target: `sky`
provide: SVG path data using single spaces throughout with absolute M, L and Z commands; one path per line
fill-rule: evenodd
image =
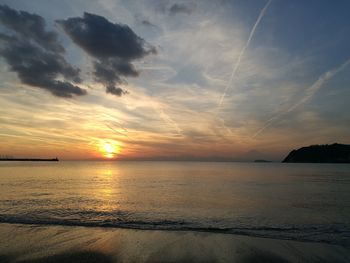
M 0 0 L 0 154 L 18 157 L 57 157 L 61 159 L 174 160 L 242 161 L 258 159 L 281 160 L 293 149 L 314 144 L 350 143 L 349 129 L 350 125 L 350 2 L 346 0 L 234 0 L 201 1 L 159 0 L 98 0 L 94 1 L 78 0 Z

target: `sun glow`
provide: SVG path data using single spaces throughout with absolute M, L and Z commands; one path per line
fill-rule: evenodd
M 119 147 L 116 142 L 109 141 L 106 141 L 102 142 L 100 147 L 100 151 L 103 155 L 105 157 L 110 159 L 115 157 L 119 152 Z

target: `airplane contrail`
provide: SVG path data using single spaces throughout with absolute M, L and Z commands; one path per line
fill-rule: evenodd
M 109 124 L 105 124 L 106 126 L 107 127 L 114 132 L 118 134 L 129 138 L 129 136 L 127 134 L 120 132 L 114 128 L 110 125 Z
M 161 119 L 167 124 L 172 127 L 176 130 L 177 134 L 183 136 L 182 131 L 175 120 L 174 120 L 164 111 L 162 106 L 157 102 L 153 101 L 151 101 L 151 104 L 153 108 L 159 115 L 160 119 Z
M 237 60 L 234 66 L 228 82 L 222 95 L 219 102 L 218 106 L 218 110 L 219 110 L 222 104 L 227 92 L 231 85 L 232 81 L 234 77 L 235 76 L 240 64 L 242 56 L 244 55 L 245 51 L 249 45 L 252 38 L 255 32 L 257 27 L 264 16 L 268 7 L 270 4 L 272 0 L 269 0 L 265 5 L 260 12 L 258 17 L 249 35 L 248 39 L 246 43 L 243 47 L 240 52 Z
M 287 109 L 277 114 L 269 119 L 252 137 L 253 138 L 254 138 L 267 128 L 274 124 L 281 116 L 296 109 L 299 106 L 305 103 L 312 98 L 317 91 L 321 88 L 324 83 L 328 81 L 345 68 L 350 64 L 350 59 L 348 59 L 348 60 L 336 68 L 330 70 L 322 74 L 312 85 L 307 88 L 305 93 L 306 93 L 304 97 L 296 103 Z

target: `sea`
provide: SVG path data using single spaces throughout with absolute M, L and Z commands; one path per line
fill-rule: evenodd
M 303 241 L 323 242 L 350 247 L 350 164 L 312 164 L 200 162 L 74 161 L 46 162 L 13 162 L 0 162 L 0 223 L 77 226 L 112 228 L 126 228 L 152 230 L 195 231 L 243 235 Z

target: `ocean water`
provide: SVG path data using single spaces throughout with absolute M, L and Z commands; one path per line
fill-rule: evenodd
M 350 164 L 293 164 L 271 163 L 218 163 L 196 162 L 113 162 L 61 161 L 57 162 L 0 162 L 0 223 L 117 227 L 141 229 L 186 230 L 203 231 L 297 240 L 323 242 L 350 246 Z

